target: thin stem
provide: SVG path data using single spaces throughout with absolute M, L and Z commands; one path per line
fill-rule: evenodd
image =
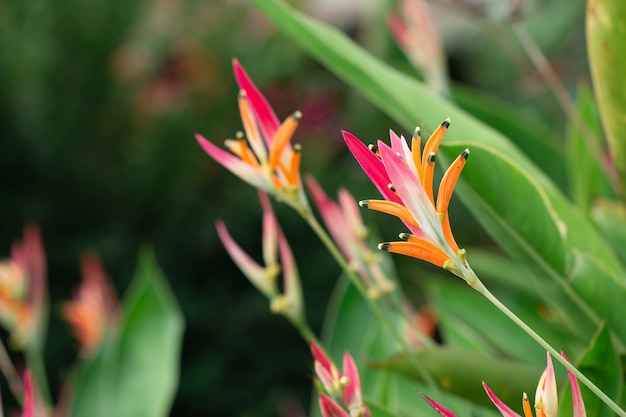
M 513 312 L 501 302 L 478 280 L 478 285 L 473 287 L 490 301 L 495 306 L 514 322 L 565 367 L 569 370 L 584 384 L 602 400 L 607 405 L 616 413 L 622 417 L 626 417 L 626 412 L 621 408 L 590 380 L 573 365 L 564 358 L 545 340 L 540 336 Z
M 24 390 L 22 382 L 13 364 L 3 343 L 0 340 L 0 369 L 4 375 L 7 381 L 12 394 L 20 406 L 23 401 L 24 394 Z
M 400 333 L 378 305 L 368 296 L 366 288 L 354 270 L 343 256 L 341 252 L 334 242 L 312 214 L 308 211 L 304 212 L 300 211 L 304 218 L 325 246 L 342 269 L 346 272 L 352 283 L 357 289 L 372 311 L 384 324 L 392 334 L 396 340 L 400 343 L 407 358 L 418 372 L 427 385 L 437 392 L 439 389 L 436 383 L 432 377 L 421 364 L 415 359 L 411 353 L 411 349 L 404 337 Z

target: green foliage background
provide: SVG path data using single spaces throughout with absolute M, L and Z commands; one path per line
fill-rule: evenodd
M 46 354 L 54 392 L 76 352 L 67 325 L 58 320 L 58 301 L 68 299 L 79 281 L 78 258 L 86 249 L 99 252 L 120 294 L 132 277 L 139 247 L 151 245 L 181 305 L 186 321 L 180 389 L 171 415 L 273 415 L 298 403 L 307 410 L 312 374 L 308 349 L 283 319 L 269 315 L 267 303 L 233 266 L 215 235 L 214 220 L 223 218 L 237 241 L 253 254 L 260 255 L 260 212 L 254 191 L 209 159 L 195 143 L 195 131 L 218 143 L 241 128 L 236 105 L 236 87 L 231 72 L 231 58 L 237 57 L 283 118 L 298 107 L 305 115 L 296 140 L 304 145 L 303 172 L 312 172 L 332 195 L 340 184 L 349 188 L 358 199 L 372 197 L 374 192 L 343 147 L 339 129 L 349 130 L 367 141 L 386 136 L 387 128 L 402 129 L 303 53 L 251 5 L 222 1 L 169 2 L 164 0 L 127 2 L 97 0 L 89 1 L 0 2 L 0 245 L 4 257 L 26 221 L 40 223 L 49 262 L 49 284 L 53 311 Z M 451 77 L 470 91 L 480 89 L 490 101 L 477 107 L 499 106 L 513 118 L 524 117 L 533 132 L 541 131 L 555 153 L 562 152 L 565 123 L 560 109 L 511 34 L 504 16 L 459 10 L 443 10 Z M 582 1 L 555 0 L 526 11 L 529 28 L 572 92 L 578 79 L 589 79 L 585 62 Z M 316 330 L 321 329 L 325 309 L 339 270 L 301 221 L 286 208 L 278 207 L 279 217 L 298 260 L 310 321 Z M 384 12 L 395 4 L 383 1 L 376 12 L 347 22 L 341 28 L 389 64 L 411 75 L 413 71 L 387 33 Z M 492 245 L 457 200 L 451 213 L 457 239 L 465 245 Z M 396 259 L 407 291 L 419 299 L 415 278 L 432 270 L 413 260 Z M 371 225 L 374 218 L 384 239 L 395 237 L 398 227 L 392 220 L 363 213 Z M 555 183 L 566 191 L 565 164 L 544 162 Z

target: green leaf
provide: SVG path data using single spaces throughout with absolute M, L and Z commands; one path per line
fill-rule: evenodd
M 534 342 L 529 336 L 476 291 L 468 291 L 467 285 L 439 280 L 432 280 L 427 287 L 428 296 L 435 308 L 440 319 L 440 331 L 445 342 L 453 346 L 459 346 L 478 351 L 487 352 L 496 357 L 506 357 L 531 364 L 540 369 L 545 365 L 545 350 Z M 553 345 L 562 347 L 571 352 L 580 347 L 573 335 L 565 330 L 560 317 L 556 317 L 544 308 L 537 296 L 502 291 L 497 294 L 499 299 L 514 311 L 525 322 L 538 333 L 542 335 Z M 464 335 L 465 339 L 459 337 Z
M 595 94 L 610 150 L 620 175 L 622 188 L 626 182 L 626 116 L 626 78 L 624 74 L 626 67 L 626 55 L 623 48 L 626 43 L 626 25 L 623 24 L 626 19 L 626 3 L 622 0 L 589 0 L 587 5 L 586 24 L 587 43 L 591 72 Z
M 566 161 L 562 152 L 555 144 L 559 143 L 559 138 L 555 137 L 550 127 L 546 126 L 542 123 L 529 117 L 525 117 L 524 114 L 506 102 L 489 97 L 476 90 L 456 84 L 453 89 L 452 99 L 461 108 L 486 124 L 497 130 L 508 138 L 544 172 L 561 190 L 565 190 L 567 182 L 566 173 Z
M 618 402 L 623 388 L 622 372 L 622 366 L 611 339 L 610 333 L 607 326 L 603 326 L 593 339 L 587 350 L 581 358 L 575 362 L 577 368 L 585 375 L 609 397 Z M 584 384 L 580 384 L 587 416 L 608 417 L 616 414 L 607 406 L 592 392 Z M 573 409 L 571 399 L 571 390 L 568 386 L 566 394 L 562 396 L 559 406 L 559 417 L 573 416 Z
M 601 140 L 602 135 L 599 117 L 593 95 L 588 87 L 581 85 L 578 90 L 577 104 L 579 113 L 586 128 L 584 134 L 574 123 L 570 122 L 567 135 L 568 171 L 571 198 L 583 213 L 588 214 L 592 205 L 598 197 L 615 197 L 610 179 L 606 177 L 605 169 L 600 165 L 606 161 L 598 160 L 598 154 L 591 149 L 602 149 L 603 144 Z
M 138 269 L 133 283 L 123 303 L 124 312 L 117 355 L 116 401 L 118 417 L 159 417 L 168 415 L 178 385 L 180 352 L 183 327 L 183 316 L 163 275 L 156 263 L 152 253 L 143 253 L 140 257 Z
M 594 222 L 614 248 L 622 263 L 626 264 L 626 251 L 622 250 L 626 247 L 626 206 L 621 202 L 603 199 L 596 202 L 591 212 L 591 217 Z
M 508 403 L 518 402 L 523 392 L 533 392 L 541 373 L 541 368 L 533 367 L 516 362 L 497 359 L 483 353 L 454 347 L 439 347 L 441 348 L 425 349 L 413 353 L 414 358 L 424 365 L 426 369 L 436 380 L 440 388 L 476 403 L 489 406 L 491 402 L 483 390 L 482 381 L 486 382 L 493 389 L 497 389 L 497 395 L 504 401 Z M 399 358 L 395 362 L 387 364 L 381 364 L 411 377 L 418 381 L 422 380 L 419 374 L 415 373 L 411 367 L 407 358 Z
M 115 414 L 114 387 L 114 382 L 116 374 L 116 365 L 114 347 L 115 337 L 108 334 L 104 337 L 103 345 L 93 358 L 80 361 L 70 375 L 69 379 L 73 392 L 73 397 L 70 408 L 70 417 L 106 417 Z
M 462 199 L 494 239 L 514 258 L 527 265 L 538 279 L 551 287 L 552 294 L 561 294 L 560 298 L 546 297 L 546 301 L 567 312 L 572 325 L 582 325 L 584 330 L 595 331 L 601 322 L 593 307 L 586 305 L 567 285 L 565 278 L 565 264 L 568 254 L 574 249 L 598 258 L 619 276 L 626 276 L 611 248 L 595 229 L 564 197 L 544 174 L 504 136 L 470 116 L 454 105 L 434 95 L 419 82 L 388 67 L 349 40 L 344 34 L 297 13 L 282 3 L 274 0 L 254 0 L 255 4 L 282 30 L 337 75 L 362 92 L 373 102 L 411 132 L 416 122 L 431 131 L 447 116 L 451 116 L 453 122 L 439 154 L 441 162 L 448 163 L 467 147 L 473 152 L 466 166 L 458 190 Z
M 620 278 L 614 275 L 600 260 L 578 252 L 573 252 L 571 258 L 570 275 L 569 279 L 572 287 L 584 300 L 587 304 L 597 306 L 596 310 L 602 319 L 606 320 L 612 332 L 617 335 L 619 340 L 626 340 L 626 306 L 624 302 L 626 298 L 626 286 Z

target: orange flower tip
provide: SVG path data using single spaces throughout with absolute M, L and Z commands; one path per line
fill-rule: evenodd
M 244 89 L 240 89 L 238 94 L 239 98 L 247 98 L 247 94 L 245 90 Z
M 302 112 L 298 110 L 299 111 L 296 111 L 290 116 L 297 121 L 301 120 L 303 115 L 302 116 Z
M 399 236 L 400 239 L 404 241 L 409 241 L 412 235 L 408 233 L 400 233 Z
M 368 208 L 370 203 L 370 200 L 362 200 L 358 202 L 360 207 Z
M 421 130 L 419 126 L 417 126 L 414 131 L 412 137 L 414 140 L 420 137 L 421 135 Z
M 382 243 L 378 244 L 378 249 L 381 250 L 385 251 L 389 251 L 390 243 L 388 242 L 384 242 L 386 243 Z
M 450 117 L 447 117 L 441 125 L 445 128 L 447 129 L 450 125 L 451 121 Z
M 427 159 L 427 163 L 429 164 L 434 163 L 436 156 L 435 152 L 430 152 Z
M 466 148 L 462 153 L 461 156 L 462 159 L 467 160 L 469 156 L 470 152 L 470 150 Z
M 396 189 L 394 185 L 391 183 L 390 182 L 387 186 L 389 190 L 390 190 L 395 193 L 396 193 Z

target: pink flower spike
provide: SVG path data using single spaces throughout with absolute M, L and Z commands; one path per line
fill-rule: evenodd
M 263 256 L 266 267 L 269 266 L 277 265 L 278 261 L 277 257 L 278 239 L 278 234 L 279 226 L 268 195 L 264 191 L 258 190 L 258 196 L 263 212 L 263 225 L 262 244 Z
M 247 163 L 230 153 L 216 146 L 199 134 L 196 134 L 195 137 L 199 144 L 207 154 L 213 158 L 218 163 L 226 168 L 234 174 L 250 184 L 254 187 L 269 190 L 271 185 L 266 182 L 262 173 Z
M 339 208 L 327 195 L 313 176 L 308 175 L 305 179 L 309 191 L 326 227 L 344 255 L 351 261 L 354 259 L 354 254 L 350 251 L 348 243 L 352 236 L 351 232 L 348 228 L 348 224 L 346 222 L 346 218 Z
M 335 375 L 339 375 L 339 372 L 335 366 L 322 349 L 314 340 L 310 340 L 310 349 L 315 361 L 320 363 L 320 365 L 330 373 Z
M 497 397 L 484 381 L 483 381 L 482 385 L 490 399 L 504 417 L 521 417 L 521 416 L 508 407 L 508 406 Z
M 401 203 L 400 199 L 388 187 L 390 180 L 389 176 L 381 160 L 366 146 L 355 136 L 346 131 L 342 131 L 343 136 L 347 146 L 363 170 L 386 200 L 392 201 L 397 203 Z
M 418 392 L 431 407 L 441 415 L 445 417 L 456 417 L 456 415 L 446 408 L 437 402 L 433 400 L 424 394 L 420 392 Z
M 575 375 L 569 370 L 567 370 L 570 384 L 571 388 L 573 407 L 573 417 L 586 417 L 586 411 L 579 384 Z M 566 354 L 562 350 L 561 354 L 563 358 L 570 362 Z
M 347 352 L 345 352 L 343 358 L 343 373 L 348 379 L 348 384 L 344 390 L 343 395 L 343 400 L 345 404 L 350 412 L 350 415 L 356 415 L 360 417 L 369 417 L 371 413 L 369 409 L 363 401 L 361 389 L 361 385 L 357 367 L 351 355 Z
M 288 315 L 294 320 L 299 323 L 304 322 L 304 312 L 302 292 L 299 275 L 296 265 L 295 260 L 288 243 L 281 229 L 278 227 L 278 246 L 283 273 L 284 295 L 288 302 L 286 308 L 288 310 L 283 312 Z
M 216 222 L 216 228 L 221 241 L 231 258 L 238 267 L 257 289 L 270 299 L 276 295 L 277 291 L 273 277 L 269 277 L 265 269 L 257 263 L 237 245 L 228 232 L 223 221 L 220 220 Z
M 350 228 L 356 236 L 361 239 L 365 238 L 367 234 L 367 230 L 364 224 L 360 213 L 358 204 L 350 192 L 343 188 L 338 191 L 338 202 L 344 217 L 350 225 Z
M 33 417 L 34 413 L 34 395 L 33 390 L 32 375 L 31 371 L 27 369 L 24 373 L 24 395 L 23 408 L 22 412 L 21 417 Z
M 319 398 L 319 403 L 320 407 L 323 417 L 350 417 L 350 415 L 342 408 L 329 397 L 322 394 Z
M 233 59 L 232 63 L 236 80 L 240 88 L 245 90 L 248 98 L 255 114 L 261 130 L 262 135 L 265 139 L 268 148 L 274 136 L 280 125 L 280 121 L 267 100 L 255 85 L 237 59 Z
M 557 417 L 558 413 L 558 400 L 556 380 L 553 367 L 550 353 L 547 351 L 547 365 L 542 375 L 538 384 L 535 396 L 535 408 L 543 411 L 546 417 Z

